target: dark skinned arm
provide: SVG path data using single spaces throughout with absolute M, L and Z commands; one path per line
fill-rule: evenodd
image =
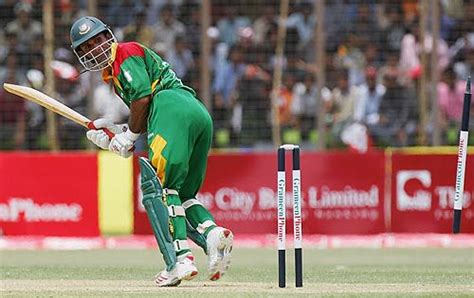
M 147 130 L 147 120 L 149 112 L 149 107 L 151 100 L 151 96 L 145 96 L 145 97 L 132 101 L 130 105 L 130 114 L 128 122 L 129 128 L 132 132 L 137 133 L 145 133 Z

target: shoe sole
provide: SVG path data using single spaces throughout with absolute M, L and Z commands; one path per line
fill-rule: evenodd
M 162 287 L 176 287 L 180 285 L 181 281 L 182 280 L 177 280 L 176 282 L 168 285 Z
M 177 286 L 182 282 L 180 281 L 184 280 L 188 281 L 193 279 L 198 275 L 198 271 L 194 270 L 191 271 L 184 274 L 180 277 L 179 275 L 176 280 L 177 281 L 174 281 L 169 284 L 165 285 L 160 285 L 155 279 L 155 282 L 158 286 L 163 287 L 173 287 Z
M 210 274 L 209 280 L 213 281 L 218 281 L 225 273 L 228 269 L 230 265 L 231 261 L 231 253 L 233 246 L 233 235 L 230 230 L 224 229 L 219 236 L 220 240 L 217 248 L 218 254 L 218 260 L 213 268 L 217 268 L 211 271 L 215 273 Z
M 180 279 L 176 279 L 176 280 L 168 284 L 162 285 L 160 285 L 158 281 L 155 278 L 155 284 L 156 284 L 160 287 L 174 287 L 178 286 L 181 282 L 181 280 Z
M 193 279 L 198 275 L 198 271 L 194 270 L 191 271 L 183 275 L 180 279 L 180 280 L 184 280 L 188 281 Z
M 194 270 L 192 269 L 180 275 L 179 274 L 168 284 L 160 285 L 158 281 L 157 280 L 159 279 L 155 279 L 155 283 L 160 287 L 173 287 L 177 286 L 182 282 L 180 281 L 184 280 L 188 281 L 193 279 L 197 276 L 198 272 L 196 268 Z

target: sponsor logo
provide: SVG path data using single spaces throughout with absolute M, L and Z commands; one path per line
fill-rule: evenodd
M 83 35 L 89 32 L 91 28 L 87 23 L 84 23 L 79 26 L 79 34 L 82 35 Z
M 10 198 L 7 203 L 0 203 L 0 222 L 77 222 L 81 220 L 82 208 L 79 204 L 73 203 L 69 204 L 63 203 L 51 204 L 53 203 L 42 203 L 44 204 L 35 203 L 33 199 L 29 198 Z
M 433 212 L 435 221 L 446 220 L 451 220 L 453 215 L 452 209 L 456 201 L 457 189 L 451 185 L 438 185 L 431 172 L 427 170 L 404 170 L 398 172 L 396 178 L 396 194 L 397 210 L 402 211 L 410 211 Z M 465 211 L 462 216 L 469 219 L 474 218 L 474 213 L 470 208 L 473 202 L 474 192 L 464 191 L 463 194 L 462 207 Z M 459 204 L 462 204 L 460 199 Z
M 456 189 L 452 186 L 439 186 L 434 189 L 434 194 L 438 196 L 439 200 L 439 208 L 443 209 L 447 209 L 451 210 L 453 208 L 456 195 Z M 468 191 L 464 191 L 463 196 L 463 201 L 462 208 L 465 209 L 469 208 L 472 204 L 473 199 L 474 195 L 474 191 L 472 194 Z
M 396 180 L 396 194 L 397 210 L 404 211 L 412 210 L 423 211 L 427 211 L 431 210 L 432 196 L 431 192 L 426 189 L 431 187 L 432 181 L 430 172 L 426 170 L 402 170 L 397 173 Z M 415 182 L 418 181 L 424 189 L 417 189 L 413 191 L 408 191 L 407 186 L 408 182 Z
M 460 209 L 462 205 L 462 201 L 464 185 L 464 181 L 465 177 L 464 176 L 466 157 L 466 148 L 467 135 L 463 132 L 461 132 L 461 137 L 460 135 L 458 154 L 456 178 L 456 189 L 454 201 L 455 209 Z
M 242 190 L 235 187 L 225 187 L 219 188 L 214 192 L 199 193 L 197 197 L 207 208 L 211 209 L 218 220 L 273 220 L 277 218 L 280 226 L 280 220 L 285 217 L 290 218 L 294 216 L 297 223 L 302 222 L 312 211 L 319 219 L 359 219 L 376 220 L 379 216 L 377 209 L 380 205 L 379 188 L 375 185 L 371 185 L 367 190 L 355 188 L 347 185 L 341 189 L 332 189 L 328 186 L 318 187 L 310 186 L 307 192 L 301 195 L 301 205 L 297 207 L 296 214 L 284 210 L 293 209 L 293 197 L 292 192 L 285 192 L 284 183 L 279 181 L 278 186 L 278 191 L 269 187 L 261 187 L 255 192 Z M 299 188 L 294 191 L 299 192 Z M 274 213 L 276 208 L 278 212 Z
M 309 203 L 310 207 L 323 209 L 332 208 L 358 208 L 362 207 L 371 208 L 376 208 L 379 204 L 379 190 L 377 186 L 373 185 L 367 190 L 356 189 L 348 185 L 346 185 L 342 190 L 336 190 L 332 189 L 327 186 L 322 186 L 320 192 L 319 197 L 317 188 L 311 186 L 308 190 Z
M 214 196 L 214 202 L 217 207 L 222 210 L 238 210 L 246 215 L 250 214 L 257 199 L 255 193 L 251 192 L 240 191 L 236 188 L 225 187 L 219 189 Z
M 456 201 L 456 190 L 454 186 L 436 186 L 433 195 L 438 197 L 438 206 L 434 210 L 434 216 L 436 220 L 451 220 L 453 216 L 453 208 Z M 463 217 L 469 220 L 474 217 L 474 213 L 471 208 L 474 196 L 474 192 L 464 191 L 463 194 L 462 206 L 463 212 Z

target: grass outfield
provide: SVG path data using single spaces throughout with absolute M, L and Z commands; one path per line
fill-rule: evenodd
M 146 296 L 205 297 L 304 296 L 308 297 L 321 296 L 345 296 L 396 297 L 419 296 L 430 297 L 453 296 L 470 297 L 474 296 L 474 251 L 470 249 L 338 249 L 326 250 L 308 249 L 304 250 L 304 288 L 295 289 L 294 285 L 293 251 L 288 251 L 287 289 L 279 289 L 277 285 L 277 257 L 275 249 L 234 249 L 231 269 L 221 281 L 215 282 L 206 281 L 206 269 L 205 257 L 201 251 L 195 251 L 201 273 L 192 281 L 183 283 L 177 288 L 157 288 L 152 281 L 155 273 L 163 266 L 157 251 L 149 250 L 102 250 L 80 251 L 0 251 L 0 297 L 19 296 Z

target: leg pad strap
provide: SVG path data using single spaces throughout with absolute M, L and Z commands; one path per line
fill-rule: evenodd
M 189 249 L 189 246 L 187 240 L 174 240 L 173 242 L 176 252 L 180 252 L 178 251 Z
M 185 209 L 181 206 L 170 205 L 169 207 L 168 205 L 168 212 L 170 217 L 175 217 L 179 216 L 184 217 L 185 215 Z
M 206 221 L 197 225 L 199 226 L 195 229 L 201 234 L 204 234 L 207 229 L 208 228 L 212 226 L 216 226 L 216 223 L 210 220 L 206 220 Z
M 192 199 L 189 199 L 182 203 L 183 208 L 186 209 L 187 209 L 195 205 L 198 205 L 203 206 L 203 204 L 201 202 L 194 198 L 190 198 Z

